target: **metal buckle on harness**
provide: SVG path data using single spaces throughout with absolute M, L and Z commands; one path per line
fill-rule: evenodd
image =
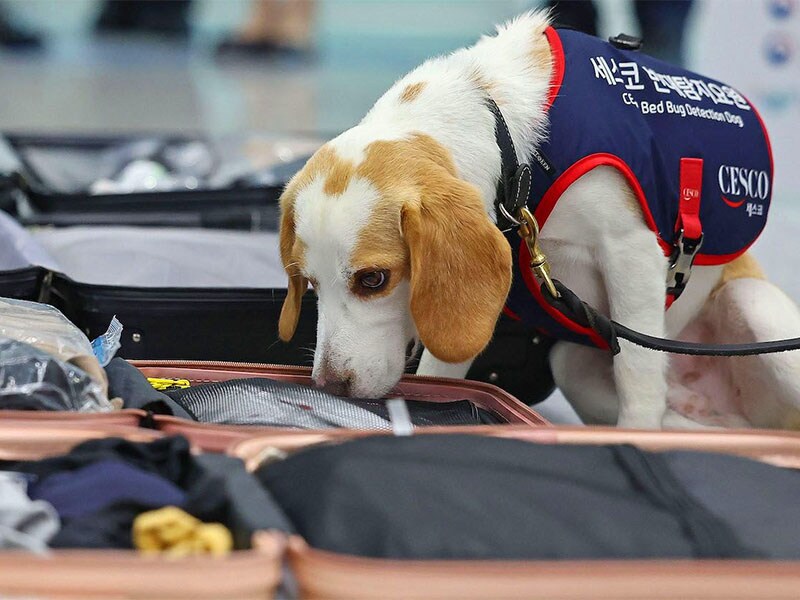
M 541 250 L 539 246 L 539 228 L 538 223 L 532 213 L 525 207 L 521 207 L 517 213 L 517 220 L 519 223 L 518 233 L 526 244 L 530 255 L 530 267 L 535 276 L 544 282 L 545 287 L 551 296 L 556 299 L 560 298 L 560 294 L 556 288 L 550 274 L 549 264 L 546 256 Z
M 702 233 L 698 239 L 689 239 L 684 237 L 684 230 L 681 229 L 676 242 L 675 248 L 670 258 L 667 277 L 667 293 L 673 295 L 676 300 L 679 297 L 685 288 L 690 278 L 694 260 L 702 245 L 704 237 Z

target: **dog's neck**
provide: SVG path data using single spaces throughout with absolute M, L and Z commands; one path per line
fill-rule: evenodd
M 460 177 L 477 187 L 483 197 L 487 213 L 494 217 L 494 202 L 501 169 L 500 152 L 495 140 L 495 119 L 486 102 L 487 94 L 497 103 L 508 125 L 520 162 L 527 162 L 531 151 L 542 139 L 548 123 L 545 108 L 551 82 L 552 60 L 549 44 L 544 34 L 548 21 L 542 13 L 527 13 L 498 31 L 497 36 L 481 38 L 473 47 L 460 50 L 448 56 L 429 60 L 400 80 L 379 99 L 360 124 L 332 142 L 344 156 L 358 162 L 360 153 L 371 141 L 403 138 L 415 132 L 428 134 L 450 151 Z

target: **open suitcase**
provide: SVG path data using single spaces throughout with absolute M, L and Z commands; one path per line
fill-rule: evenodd
M 119 355 L 128 359 L 164 359 L 238 361 L 300 365 L 308 364 L 308 349 L 314 346 L 316 326 L 316 301 L 310 292 L 304 299 L 300 322 L 291 344 L 278 341 L 276 325 L 285 294 L 286 281 L 277 251 L 277 200 L 283 185 L 322 141 L 303 137 L 278 138 L 267 136 L 213 140 L 143 137 L 76 137 L 0 135 L 0 209 L 12 213 L 29 231 L 16 226 L 0 211 L 0 237 L 19 236 L 18 246 L 29 250 L 14 257 L 4 254 L 0 238 L 0 296 L 53 303 L 93 339 L 104 332 L 114 314 L 125 326 Z M 545 399 L 554 387 L 548 364 L 549 340 L 503 315 L 498 324 L 495 340 L 473 365 L 468 378 L 498 385 L 529 405 Z M 137 157 L 168 164 L 180 162 L 169 154 L 195 144 L 206 150 L 207 172 L 195 189 L 182 188 L 109 192 L 90 188 L 96 178 L 118 176 L 124 162 Z
M 197 557 L 175 560 L 140 556 L 136 551 L 118 550 L 56 550 L 44 557 L 22 552 L 0 551 L 0 595 L 5 598 L 46 598 L 73 599 L 98 598 L 241 599 L 261 600 L 273 597 L 280 583 L 282 558 L 285 546 L 283 536 L 266 531 L 254 534 L 251 550 L 236 551 L 227 557 Z M 0 460 L 36 460 L 65 453 L 81 442 L 108 437 L 119 437 L 136 442 L 148 442 L 162 436 L 157 432 L 128 425 L 110 424 L 99 419 L 59 421 L 55 420 L 21 421 L 4 418 L 0 425 Z
M 461 560 L 391 560 L 345 555 L 313 548 L 296 535 L 288 543 L 289 563 L 303 598 L 347 599 L 370 598 L 439 598 L 527 598 L 575 600 L 587 598 L 620 599 L 669 598 L 720 599 L 796 599 L 800 583 L 800 561 L 718 560 L 571 560 L 549 561 Z M 697 432 L 652 432 L 593 427 L 583 428 L 557 427 L 542 428 L 490 426 L 470 429 L 469 434 L 512 438 L 538 444 L 629 444 L 652 451 L 693 450 L 737 455 L 793 469 L 800 468 L 800 434 L 759 431 Z M 253 471 L 266 457 L 274 457 L 276 452 L 287 452 L 372 434 L 362 432 L 300 433 L 254 437 L 235 446 L 230 453 L 245 459 Z M 465 433 L 451 428 L 447 433 Z M 424 430 L 418 434 L 442 433 Z

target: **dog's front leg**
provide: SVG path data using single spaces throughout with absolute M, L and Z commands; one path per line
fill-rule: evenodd
M 665 331 L 665 283 L 667 263 L 651 231 L 638 227 L 626 232 L 604 239 L 600 247 L 601 266 L 609 301 L 611 318 L 632 329 L 663 338 Z M 666 409 L 668 355 L 642 348 L 620 339 L 621 352 L 614 357 L 613 364 L 614 378 L 619 400 L 618 427 L 660 429 Z
M 461 379 L 465 378 L 468 371 L 475 359 L 473 359 L 460 363 L 447 363 L 435 358 L 426 348 L 423 352 L 416 374 L 421 375 L 455 378 Z

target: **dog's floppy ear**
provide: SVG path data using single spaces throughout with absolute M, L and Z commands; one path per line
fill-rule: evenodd
M 401 215 L 402 231 L 410 252 L 411 313 L 423 344 L 437 359 L 453 363 L 462 362 L 477 356 L 489 342 L 510 288 L 512 263 L 510 247 L 502 234 L 486 213 L 478 191 L 475 187 L 441 170 L 433 181 L 425 181 L 420 199 L 408 201 L 403 207 Z
M 290 341 L 296 329 L 300 315 L 302 298 L 308 287 L 308 280 L 302 275 L 293 252 L 295 242 L 294 202 L 296 195 L 293 191 L 291 181 L 281 199 L 280 248 L 281 259 L 288 276 L 288 291 L 281 312 L 279 322 L 279 338 L 285 342 Z

